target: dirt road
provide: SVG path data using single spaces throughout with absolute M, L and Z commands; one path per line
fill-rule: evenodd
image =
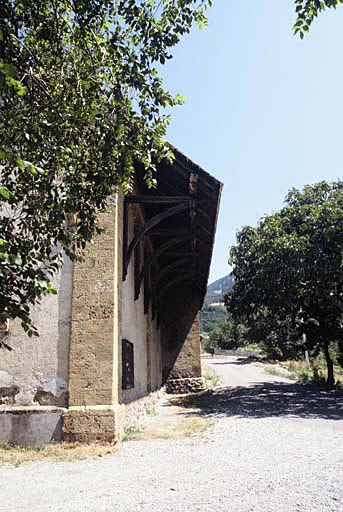
M 246 363 L 250 360 L 233 356 L 222 357 L 205 357 L 204 360 L 219 376 L 221 380 L 221 386 L 224 387 L 245 386 L 249 386 L 255 383 L 266 382 L 289 382 L 289 380 L 280 377 L 269 375 L 265 372 L 263 366 L 257 363 L 253 364 Z
M 316 391 L 298 386 L 288 381 L 266 375 L 260 367 L 229 359 L 207 359 L 208 363 L 220 373 L 223 385 L 205 399 L 198 401 L 198 416 L 214 423 L 212 430 L 198 436 L 175 440 L 132 441 L 125 443 L 117 453 L 103 458 L 69 463 L 35 463 L 18 467 L 0 466 L 0 497 L 1 509 L 7 512 L 31 511 L 44 512 L 189 512 L 197 511 L 206 512 L 222 511 L 243 512 L 291 512 L 295 511 L 318 512 L 343 510 L 343 396 L 333 392 Z M 186 413 L 195 415 L 189 401 Z

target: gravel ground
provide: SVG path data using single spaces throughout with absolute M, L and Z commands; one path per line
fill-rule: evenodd
M 116 454 L 101 458 L 69 463 L 54 463 L 42 462 L 14 467 L 5 465 L 0 467 L 0 508 L 5 512 L 31 511 L 44 512 L 115 512 L 139 511 L 160 512 L 227 511 L 240 512 L 343 511 L 343 396 L 333 392 L 317 391 L 301 387 L 286 380 L 265 374 L 259 366 L 242 363 L 231 358 L 206 360 L 221 375 L 222 383 L 213 396 L 213 400 L 199 411 L 200 415 L 214 422 L 213 430 L 204 437 L 173 440 L 133 441 L 125 443 Z

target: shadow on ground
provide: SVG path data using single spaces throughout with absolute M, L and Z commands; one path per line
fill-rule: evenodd
M 261 418 L 282 416 L 308 418 L 317 418 L 339 420 L 343 420 L 343 393 L 338 391 L 316 389 L 309 386 L 279 382 L 270 382 L 266 383 L 256 383 L 248 387 L 220 388 L 197 395 L 193 395 L 171 399 L 171 404 L 193 409 L 190 413 L 194 415 L 194 408 L 198 408 L 198 414 L 210 417 L 217 416 L 235 416 Z
M 251 356 L 249 357 L 241 357 L 234 360 L 228 361 L 227 360 L 221 361 L 212 361 L 211 364 L 214 365 L 236 365 L 234 366 L 241 365 L 248 365 L 252 363 L 259 362 L 261 362 L 261 359 L 256 357 Z

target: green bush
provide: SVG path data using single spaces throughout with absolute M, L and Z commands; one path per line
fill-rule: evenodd
M 234 350 L 247 344 L 246 336 L 247 328 L 240 324 L 232 322 L 226 322 L 219 324 L 216 328 L 212 330 L 209 336 L 208 347 L 212 348 L 216 348 L 230 350 L 230 349 Z

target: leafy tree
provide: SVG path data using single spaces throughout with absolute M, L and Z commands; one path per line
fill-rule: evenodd
M 235 321 L 251 320 L 263 310 L 283 321 L 291 321 L 293 328 L 297 328 L 299 333 L 305 332 L 310 347 L 324 350 L 328 372 L 328 384 L 334 384 L 333 362 L 330 352 L 330 342 L 343 340 L 343 229 L 343 182 L 339 181 L 329 184 L 324 181 L 316 184 L 305 186 L 302 192 L 292 188 L 286 198 L 286 206 L 279 212 L 262 219 L 256 228 L 245 226 L 237 236 L 237 245 L 231 249 L 230 258 L 234 266 L 233 273 L 235 284 L 233 290 L 226 298 L 226 304 Z
M 295 0 L 297 19 L 293 29 L 296 35 L 298 32 L 301 38 L 301 40 L 309 30 L 312 23 L 319 13 L 323 11 L 327 8 L 336 8 L 339 4 L 343 4 L 343 0 Z
M 232 349 L 234 350 L 245 345 L 246 343 L 246 336 L 247 330 L 244 326 L 234 322 L 225 322 L 220 324 L 212 330 L 209 336 L 209 345 L 214 348 L 227 349 Z
M 163 158 L 173 158 L 163 139 L 168 121 L 162 111 L 164 107 L 178 105 L 183 101 L 179 96 L 174 97 L 163 88 L 156 66 L 171 58 L 171 48 L 177 44 L 181 36 L 189 32 L 194 21 L 200 26 L 206 24 L 205 10 L 211 0 L 8 0 L 0 3 L 0 289 L 0 317 L 19 317 L 29 335 L 38 334 L 31 322 L 29 306 L 40 300 L 43 294 L 54 292 L 49 279 L 60 267 L 63 251 L 72 259 L 76 258 L 78 249 L 86 244 L 97 230 L 96 222 L 97 212 L 106 207 L 108 198 L 119 185 L 126 191 L 131 187 L 135 163 L 144 166 L 147 185 L 153 186 L 156 163 Z M 75 220 L 73 230 L 67 220 L 71 218 Z
M 246 320 L 246 325 L 248 329 L 246 337 L 249 342 L 259 344 L 269 358 L 278 360 L 299 359 L 304 356 L 304 352 L 308 347 L 304 342 L 300 333 L 301 329 L 298 321 L 294 324 L 291 317 L 279 318 L 275 313 L 271 314 L 267 309 L 262 308 L 250 318 Z
M 207 305 L 201 310 L 199 315 L 200 321 L 200 328 L 202 333 L 208 333 L 214 329 L 217 325 L 226 321 L 230 318 L 225 307 L 220 305 L 216 306 L 212 305 Z

